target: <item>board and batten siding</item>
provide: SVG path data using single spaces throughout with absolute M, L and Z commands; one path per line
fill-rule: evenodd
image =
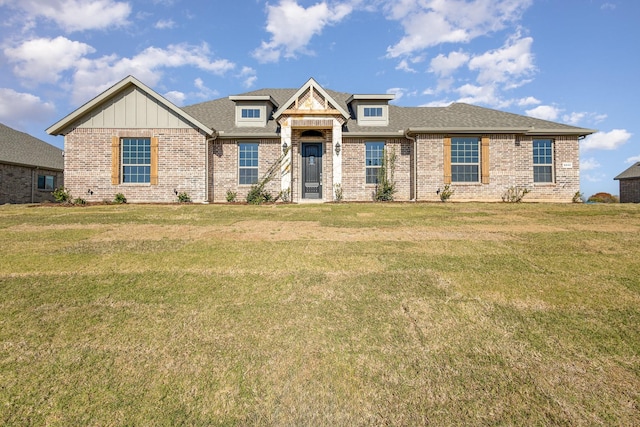
M 193 126 L 158 102 L 139 88 L 132 87 L 95 109 L 88 115 L 84 116 L 76 128 L 129 128 L 133 129 L 146 128 L 172 128 L 185 129 Z

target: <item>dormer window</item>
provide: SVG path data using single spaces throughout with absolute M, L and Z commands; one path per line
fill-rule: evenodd
M 260 118 L 261 114 L 260 113 L 260 109 L 242 108 L 241 112 L 241 116 L 243 119 L 246 118 Z
M 364 107 L 364 116 L 367 117 L 383 117 L 383 108 L 381 107 Z

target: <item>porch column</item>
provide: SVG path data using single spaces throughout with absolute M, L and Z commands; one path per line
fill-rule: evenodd
M 291 123 L 288 118 L 281 123 L 281 148 L 285 143 L 287 147 L 286 153 L 280 166 L 281 184 L 281 189 L 284 193 L 289 188 L 289 200 L 292 201 L 293 194 L 293 190 L 291 187 L 292 181 L 291 171 L 292 173 L 292 154 L 293 150 L 291 137 L 292 133 Z
M 337 120 L 333 118 L 332 139 L 333 171 L 333 178 L 332 199 L 335 200 L 335 194 L 336 186 L 342 184 L 342 160 L 344 145 L 343 147 L 342 134 L 342 124 Z M 339 153 L 336 152 L 336 147 L 339 146 Z

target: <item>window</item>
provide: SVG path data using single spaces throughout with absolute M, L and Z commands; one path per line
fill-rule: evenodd
M 151 165 L 151 144 L 150 138 L 122 138 L 122 183 L 150 183 Z
M 383 115 L 383 111 L 382 107 L 365 107 L 364 110 L 364 116 L 367 117 L 382 117 Z
M 260 118 L 260 109 L 253 109 L 243 108 L 241 111 L 241 117 L 244 118 Z
M 38 175 L 37 189 L 42 190 L 53 190 L 55 186 L 55 181 L 54 176 L 48 175 Z
M 479 150 L 479 139 L 476 137 L 455 137 L 451 139 L 451 178 L 452 182 L 479 182 L 479 165 L 480 161 Z
M 239 184 L 251 185 L 258 181 L 258 143 L 239 143 Z
M 542 140 L 533 140 L 533 162 L 534 182 L 545 183 L 549 183 L 553 182 L 553 145 L 552 140 L 548 139 Z
M 367 142 L 365 145 L 366 157 L 365 161 L 366 167 L 366 184 L 378 184 L 378 172 L 382 166 L 385 146 L 384 142 Z

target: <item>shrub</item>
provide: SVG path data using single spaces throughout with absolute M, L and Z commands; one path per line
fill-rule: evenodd
M 181 192 L 177 194 L 177 198 L 179 203 L 187 203 L 191 202 L 190 196 L 185 192 Z
M 383 155 L 382 164 L 378 172 L 376 191 L 374 197 L 375 201 L 394 201 L 394 195 L 397 191 L 394 179 L 395 164 L 397 156 L 394 150 L 389 153 L 385 148 Z
M 55 200 L 60 203 L 67 203 L 71 202 L 72 198 L 72 197 L 68 189 L 64 187 L 60 187 L 55 189 L 52 194 Z
M 226 198 L 227 202 L 232 203 L 236 202 L 237 200 L 237 192 L 235 192 L 231 190 L 227 190 L 226 194 Z
M 599 192 L 589 197 L 588 202 L 597 203 L 618 203 L 619 201 L 618 197 L 615 196 L 605 192 Z
M 337 202 L 341 202 L 343 199 L 343 190 L 340 183 L 338 183 L 334 185 L 334 193 L 335 201 Z
M 251 188 L 248 194 L 246 199 L 247 203 L 257 205 L 267 202 L 273 201 L 273 196 L 264 189 L 264 184 L 267 184 L 263 182 L 262 183 L 254 184 Z
M 531 191 L 524 187 L 513 186 L 508 188 L 502 196 L 502 202 L 517 203 L 521 202 L 525 195 Z
M 284 202 L 289 202 L 290 200 L 291 190 L 289 187 L 284 190 L 280 191 L 278 198 L 280 199 Z
M 84 205 L 86 204 L 86 200 L 82 198 L 77 198 L 73 200 L 73 204 L 78 205 Z
M 127 200 L 123 193 L 118 193 L 115 195 L 114 202 L 114 203 L 121 204 L 127 203 Z
M 579 191 L 577 191 L 574 195 L 572 199 L 572 202 L 575 203 L 581 203 L 584 201 L 583 198 L 583 194 Z
M 439 195 L 441 202 L 445 202 L 453 195 L 454 191 L 455 190 L 451 189 L 449 184 L 446 184 L 442 190 L 438 189 L 436 193 Z

